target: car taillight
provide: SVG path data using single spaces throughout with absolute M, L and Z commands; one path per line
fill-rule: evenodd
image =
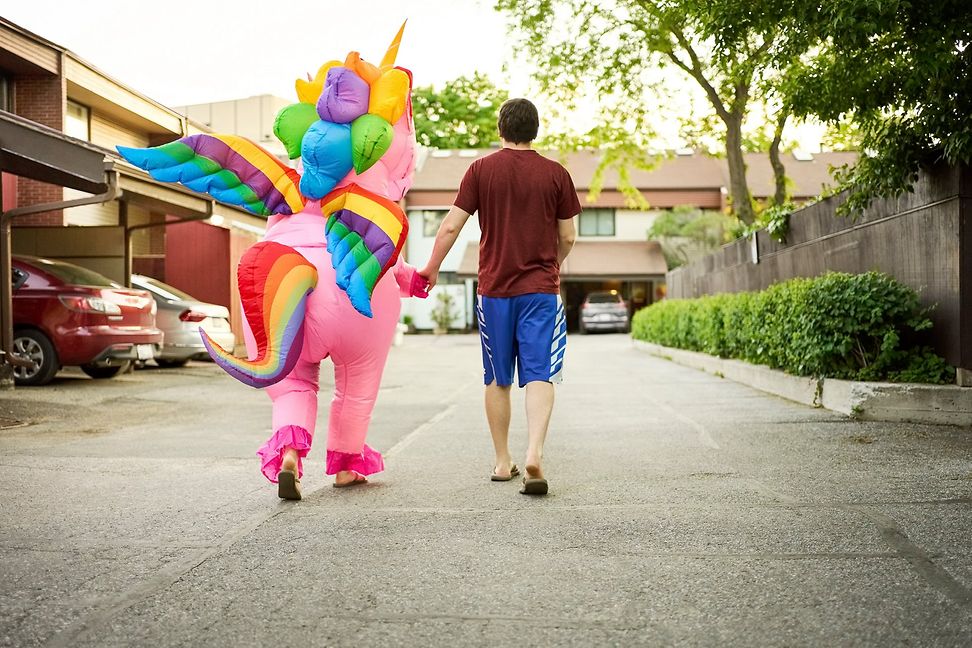
M 121 307 L 117 304 L 98 297 L 69 295 L 61 295 L 59 298 L 60 302 L 69 309 L 77 312 L 94 313 L 100 313 L 110 315 L 121 315 Z
M 207 315 L 198 311 L 190 310 L 186 310 L 179 314 L 179 320 L 186 322 L 200 322 L 206 319 Z

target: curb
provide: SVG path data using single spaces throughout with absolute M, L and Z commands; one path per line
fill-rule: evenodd
M 634 347 L 649 354 L 741 383 L 774 395 L 812 407 L 820 407 L 846 415 L 856 420 L 923 423 L 942 425 L 972 426 L 972 389 L 951 385 L 934 385 L 911 383 L 864 382 L 794 376 L 762 365 L 754 365 L 743 361 L 721 358 L 698 352 L 672 348 L 633 339 Z

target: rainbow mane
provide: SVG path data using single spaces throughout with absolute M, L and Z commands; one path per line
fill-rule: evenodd
M 328 217 L 325 229 L 328 249 L 335 269 L 337 285 L 347 293 L 353 306 L 362 314 L 371 317 L 371 296 L 379 280 L 394 265 L 407 237 L 408 221 L 402 209 L 394 202 L 352 184 L 334 191 L 322 200 L 322 213 Z
M 269 386 L 284 378 L 294 367 L 302 350 L 306 299 L 317 283 L 317 269 L 300 254 L 288 246 L 272 242 L 259 242 L 249 249 L 241 260 L 238 273 L 239 287 L 244 311 L 257 347 L 256 357 L 248 360 L 235 357 L 210 339 L 204 330 L 200 329 L 204 344 L 214 361 L 229 374 L 244 383 L 257 388 Z

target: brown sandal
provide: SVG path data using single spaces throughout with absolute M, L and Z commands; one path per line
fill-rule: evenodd
M 504 482 L 511 481 L 512 479 L 520 474 L 518 467 L 515 463 L 510 466 L 510 474 L 507 478 L 496 474 L 494 466 L 494 471 L 491 475 L 490 480 L 496 482 Z
M 297 501 L 302 499 L 300 481 L 297 477 L 296 472 L 291 470 L 281 470 L 278 474 L 278 498 Z
M 528 477 L 523 479 L 523 484 L 519 492 L 526 495 L 546 495 L 548 492 L 548 483 L 546 479 L 542 478 L 530 478 Z

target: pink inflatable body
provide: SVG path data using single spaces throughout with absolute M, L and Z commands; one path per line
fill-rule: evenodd
M 367 475 L 382 471 L 382 456 L 364 443 L 379 389 L 382 374 L 400 314 L 401 297 L 412 296 L 423 282 L 416 276 L 414 268 L 399 258 L 392 272 L 386 273 L 378 283 L 372 295 L 373 317 L 367 318 L 357 312 L 345 294 L 336 287 L 334 269 L 324 238 L 325 219 L 317 202 L 310 202 L 302 213 L 284 217 L 272 216 L 264 240 L 283 244 L 295 250 L 316 267 L 318 274 L 318 288 L 311 293 L 307 301 L 303 347 L 296 364 L 287 377 L 266 389 L 273 401 L 272 424 L 274 435 L 259 449 L 264 476 L 276 483 L 282 449 L 289 446 L 297 449 L 301 461 L 310 448 L 315 433 L 318 405 L 318 377 L 322 360 L 330 358 L 334 365 L 335 387 L 330 410 L 327 437 L 326 475 L 348 470 Z M 248 335 L 247 346 L 251 356 L 257 351 L 252 337 Z M 300 460 L 297 471 L 302 474 L 302 464 Z

